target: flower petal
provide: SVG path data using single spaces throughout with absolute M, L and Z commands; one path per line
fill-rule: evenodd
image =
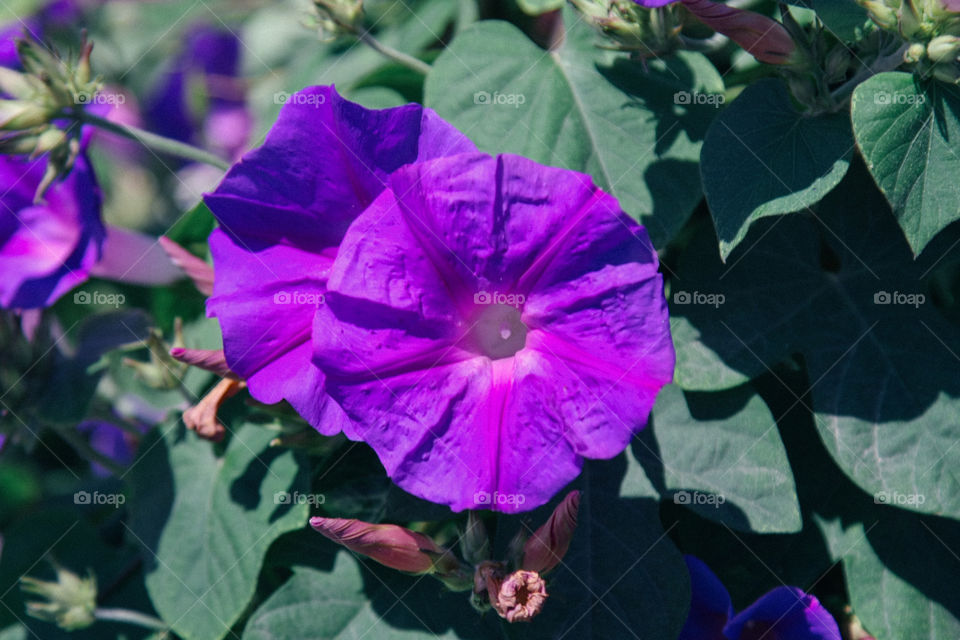
M 778 640 L 840 640 L 841 636 L 836 621 L 814 596 L 807 594 L 797 587 L 779 587 L 769 592 L 731 619 L 724 629 L 725 636 L 730 640 L 757 640 L 763 637 L 772 637 Z
M 733 608 L 729 594 L 721 582 L 704 563 L 694 556 L 686 555 L 684 559 L 690 574 L 691 602 L 687 620 L 677 640 L 724 640 L 723 630 L 729 619 L 733 614 Z

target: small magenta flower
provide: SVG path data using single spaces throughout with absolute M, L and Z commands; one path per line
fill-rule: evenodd
M 497 613 L 509 622 L 528 622 L 541 611 L 548 596 L 545 583 L 537 571 L 519 570 L 507 576 L 500 585 L 493 606 Z
M 619 454 L 646 422 L 659 389 L 673 378 L 674 355 L 657 256 L 644 229 L 624 214 L 615 199 L 595 186 L 587 175 L 543 166 L 519 156 L 467 153 L 402 167 L 390 176 L 389 187 L 350 225 L 331 268 L 325 304 L 318 308 L 313 328 L 314 360 L 327 376 L 326 388 L 352 419 L 354 436 L 372 445 L 393 481 L 410 493 L 457 509 L 486 508 L 515 513 L 544 504 L 578 474 L 585 458 L 609 458 Z
M 754 12 L 736 8 L 708 0 L 633 0 L 639 5 L 649 8 L 661 7 L 678 1 L 700 21 L 712 29 L 727 36 L 760 61 L 772 64 L 789 63 L 797 46 L 782 24 L 770 18 Z
M 691 578 L 691 603 L 687 621 L 678 640 L 842 640 L 836 621 L 815 597 L 795 587 L 779 587 L 767 593 L 741 612 L 735 615 L 728 592 L 719 580 L 702 561 L 692 556 L 684 556 Z
M 263 146 L 245 155 L 231 170 L 217 189 L 204 199 L 221 225 L 209 238 L 215 267 L 213 294 L 207 302 L 208 315 L 218 317 L 223 335 L 225 357 L 230 369 L 247 382 L 252 397 L 269 405 L 286 399 L 306 420 L 321 432 L 330 436 L 350 427 L 342 411 L 324 392 L 324 374 L 312 362 L 311 332 L 315 313 L 322 302 L 333 260 L 347 227 L 383 190 L 391 173 L 406 164 L 475 149 L 467 138 L 428 109 L 415 104 L 376 112 L 342 99 L 332 87 L 312 87 L 289 96 Z
M 342 545 L 355 552 L 368 557 L 390 568 L 414 574 L 423 574 L 432 573 L 459 564 L 449 551 L 441 547 L 430 537 L 397 525 L 387 524 L 373 524 L 351 519 L 329 518 L 315 517 L 310 520 L 311 527 L 336 543 Z

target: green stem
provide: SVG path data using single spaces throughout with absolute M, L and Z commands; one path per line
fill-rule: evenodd
M 169 631 L 168 625 L 158 618 L 134 611 L 126 609 L 114 608 L 96 608 L 93 615 L 99 620 L 127 623 L 158 631 Z
M 145 146 L 160 152 L 203 163 L 219 168 L 226 171 L 230 168 L 230 164 L 221 158 L 207 151 L 182 142 L 161 136 L 133 126 L 119 124 L 92 114 L 84 110 L 77 110 L 68 115 L 83 123 L 92 125 L 139 142 Z
M 358 39 L 386 57 L 421 74 L 426 75 L 431 70 L 431 66 L 424 62 L 414 57 L 402 52 L 382 43 L 366 30 L 358 30 L 355 32 Z
M 894 70 L 903 63 L 903 56 L 908 46 L 909 45 L 905 44 L 889 55 L 881 55 L 870 65 L 862 69 L 849 80 L 834 91 L 831 96 L 838 105 L 844 105 L 856 86 L 873 76 L 879 73 Z

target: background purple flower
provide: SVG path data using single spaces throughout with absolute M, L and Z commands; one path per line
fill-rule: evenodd
M 579 473 L 584 458 L 615 457 L 645 424 L 658 390 L 672 379 L 674 356 L 657 256 L 644 229 L 627 217 L 613 197 L 601 191 L 584 174 L 543 166 L 518 156 L 487 156 L 473 152 L 408 166 L 391 175 L 390 186 L 349 228 L 332 267 L 326 304 L 318 310 L 314 327 L 315 361 L 328 376 L 327 388 L 355 422 L 356 434 L 375 449 L 391 478 L 407 492 L 456 508 L 492 508 L 513 512 L 539 507 Z
M 186 36 L 184 48 L 146 102 L 146 112 L 152 131 L 173 139 L 206 146 L 230 158 L 242 151 L 247 143 L 252 126 L 252 118 L 245 106 L 245 85 L 240 76 L 240 43 L 232 32 L 205 26 L 193 28 Z
M 90 445 L 94 450 L 122 466 L 126 466 L 132 462 L 136 445 L 135 440 L 122 429 L 114 424 L 100 420 L 88 420 L 79 424 L 77 428 L 81 433 L 87 436 Z M 100 477 L 112 475 L 110 471 L 99 464 L 93 462 L 90 467 L 94 474 Z
M 34 196 L 46 169 L 46 159 L 28 160 L 11 156 L 0 157 L 0 181 L 5 190 L 0 197 L 0 306 L 7 308 L 31 308 L 49 306 L 70 289 L 87 279 L 92 266 L 100 257 L 105 231 L 100 219 L 100 194 L 94 174 L 83 154 L 77 158 L 74 168 L 64 180 L 55 182 L 39 203 L 34 204 Z
M 687 621 L 678 640 L 840 640 L 841 636 L 835 620 L 816 598 L 795 587 L 779 587 L 769 592 L 738 614 L 734 615 L 729 595 L 718 579 L 703 562 L 692 556 L 685 556 L 691 580 L 691 605 Z
M 252 396 L 269 404 L 286 399 L 309 422 L 324 433 L 333 434 L 349 426 L 344 415 L 323 390 L 324 376 L 311 361 L 311 334 L 314 315 L 325 290 L 330 268 L 348 224 L 374 200 L 393 171 L 408 163 L 474 149 L 470 141 L 428 109 L 416 104 L 373 112 L 341 98 L 332 87 L 313 87 L 292 95 L 262 147 L 245 155 L 230 171 L 216 191 L 204 198 L 221 225 L 209 238 L 215 266 L 214 294 L 207 302 L 208 313 L 220 321 L 226 358 L 231 370 L 247 380 Z

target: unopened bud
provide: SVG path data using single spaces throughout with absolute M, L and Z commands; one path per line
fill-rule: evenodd
M 14 98 L 23 99 L 29 99 L 38 95 L 43 89 L 43 85 L 36 78 L 7 67 L 0 67 L 0 92 L 4 93 Z
M 355 33 L 362 28 L 363 18 L 362 0 L 313 0 L 321 30 L 332 35 L 340 35 L 350 33 Z
M 846 75 L 849 68 L 852 57 L 849 49 L 841 43 L 833 48 L 827 56 L 824 66 L 825 74 L 828 82 L 836 82 L 842 80 Z
M 474 511 L 469 511 L 468 516 L 467 525 L 460 542 L 463 556 L 466 561 L 475 565 L 483 561 L 490 559 L 490 544 L 487 530 L 480 516 Z
M 27 612 L 32 616 L 45 621 L 55 623 L 62 629 L 69 631 L 86 628 L 95 623 L 95 616 L 97 589 L 95 578 L 91 575 L 85 579 L 64 568 L 55 565 L 57 577 L 55 582 L 43 581 L 29 576 L 21 578 L 21 588 L 24 593 L 39 596 L 46 601 L 27 601 Z
M 903 38 L 909 40 L 921 30 L 921 18 L 917 13 L 913 5 L 913 0 L 903 0 L 898 11 L 899 21 L 899 31 Z
M 926 51 L 926 47 L 919 43 L 913 43 L 908 47 L 903 56 L 904 62 L 914 64 L 920 61 L 925 57 Z
M 435 572 L 439 560 L 451 554 L 427 536 L 397 525 L 385 524 L 372 524 L 353 519 L 328 518 L 317 517 L 310 519 L 310 526 L 331 540 L 388 567 L 414 574 L 426 574 Z
M 525 544 L 522 563 L 523 569 L 545 574 L 557 566 L 568 551 L 573 535 L 576 530 L 580 496 L 579 491 L 571 491 L 556 508 L 546 523 L 536 530 L 533 535 Z
M 954 63 L 941 63 L 933 66 L 932 71 L 934 78 L 943 82 L 955 84 L 960 83 L 960 70 Z
M 33 102 L 21 100 L 0 100 L 0 129 L 9 130 L 21 130 L 46 124 L 52 116 L 52 110 Z
M 161 236 L 158 241 L 173 263 L 182 270 L 193 282 L 198 291 L 208 296 L 212 295 L 213 291 L 214 273 L 213 268 L 203 260 L 195 256 L 177 243 L 166 236 Z
M 225 378 L 218 383 L 199 403 L 184 411 L 182 415 L 183 422 L 187 428 L 196 432 L 200 437 L 213 441 L 222 440 L 226 432 L 226 427 L 218 420 L 218 411 L 223 402 L 237 393 L 245 386 L 244 382 L 231 378 Z
M 871 20 L 883 29 L 890 30 L 896 29 L 898 22 L 896 11 L 881 0 L 858 0 L 859 4 L 866 9 Z
M 960 37 L 952 35 L 942 35 L 934 38 L 927 44 L 926 51 L 927 55 L 934 63 L 951 62 L 957 59 L 958 54 L 960 54 Z

